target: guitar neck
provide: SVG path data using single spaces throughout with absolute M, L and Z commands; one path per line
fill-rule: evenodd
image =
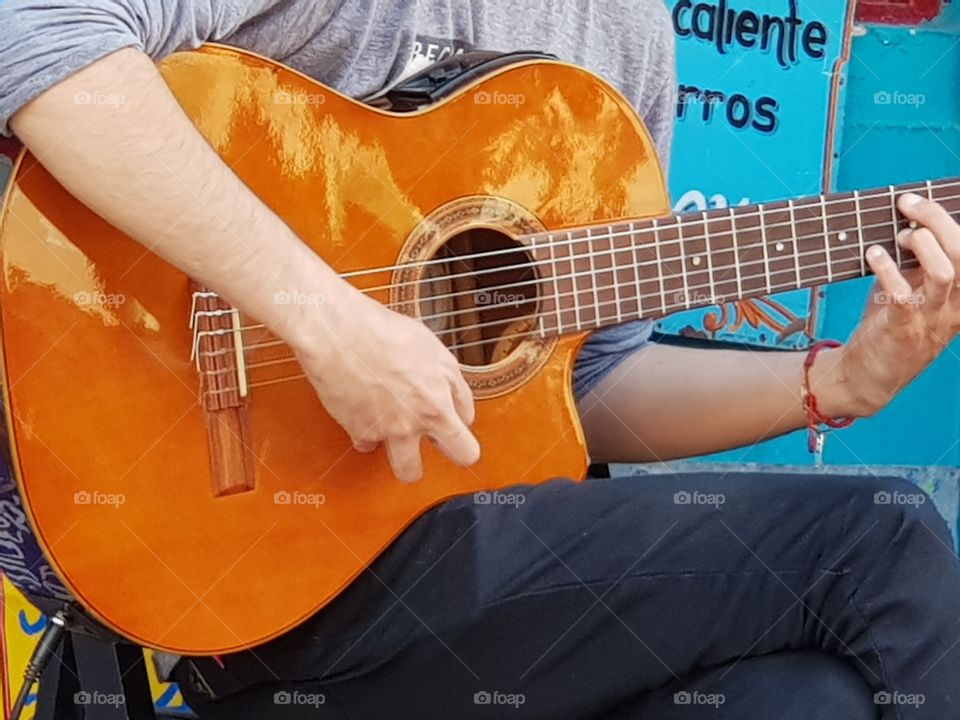
M 529 236 L 533 256 L 542 270 L 546 290 L 539 314 L 540 329 L 546 335 L 580 332 L 637 319 L 656 319 L 675 312 L 863 277 L 870 273 L 864 254 L 870 245 L 883 245 L 902 269 L 918 265 L 913 255 L 895 242 L 896 234 L 910 224 L 896 210 L 897 197 L 911 191 L 942 203 L 952 215 L 960 214 L 960 178 L 935 182 L 915 183 L 866 191 L 832 194 L 786 201 L 578 228 Z

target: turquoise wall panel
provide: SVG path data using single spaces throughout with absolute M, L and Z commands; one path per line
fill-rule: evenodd
M 839 149 L 837 189 L 850 189 L 960 175 L 960 38 L 960 6 L 952 6 L 937 20 L 920 28 L 866 26 L 855 40 L 853 58 L 849 66 L 845 112 Z M 828 443 L 824 459 L 830 463 L 862 463 L 888 465 L 960 465 L 960 343 L 954 343 L 941 358 L 882 413 L 834 436 Z M 858 322 L 872 282 L 867 280 L 828 287 L 821 317 L 821 335 L 846 339 Z

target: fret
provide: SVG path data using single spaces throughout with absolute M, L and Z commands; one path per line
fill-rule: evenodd
M 656 251 L 656 256 L 657 266 L 656 270 L 659 282 L 661 305 L 661 311 L 665 316 L 667 312 L 666 293 L 660 241 L 659 222 L 657 218 L 653 219 L 654 239 L 654 243 Z
M 826 199 L 824 194 L 820 194 L 820 203 L 822 215 L 823 236 L 827 261 L 828 284 L 833 282 L 833 265 L 830 241 L 830 236 L 827 219 Z
M 895 238 L 894 243 L 896 260 L 898 267 L 903 267 L 903 262 L 900 243 L 895 239 L 899 232 L 899 221 L 898 212 L 896 206 L 896 187 L 890 184 L 889 189 L 891 209 L 891 213 L 893 224 L 894 236 Z
M 796 253 L 795 227 L 788 202 L 769 203 L 764 210 L 764 217 L 766 232 L 766 243 L 769 259 L 771 286 L 780 290 L 797 286 L 796 276 L 798 259 Z
M 684 300 L 687 310 L 691 306 L 689 289 L 688 284 L 687 267 L 686 254 L 684 245 L 683 230 L 681 221 L 679 215 L 675 219 L 678 235 L 678 245 L 680 254 L 681 266 L 681 276 L 683 287 L 683 292 Z
M 833 277 L 834 281 L 850 279 L 861 276 L 860 269 L 861 255 L 857 253 L 856 246 L 849 243 L 849 234 L 845 226 L 855 214 L 854 202 L 851 195 L 845 198 L 835 195 L 831 201 L 831 212 L 828 216 L 828 226 L 830 237 Z M 835 237 L 837 246 L 833 247 Z
M 927 196 L 929 200 L 934 201 L 932 187 L 932 182 L 929 180 L 927 180 L 926 183 Z
M 576 267 L 572 237 L 572 231 L 568 231 L 565 241 L 556 243 L 557 253 L 561 262 L 561 304 L 566 306 L 563 309 L 565 319 L 564 324 L 569 326 L 573 329 L 579 330 L 581 326 L 581 317 L 579 290 L 576 275 Z
M 583 327 L 581 315 L 581 310 L 579 296 L 579 287 L 574 257 L 573 238 L 571 230 L 566 233 L 568 244 L 568 250 L 571 273 L 571 279 L 573 290 L 573 298 L 575 318 L 575 328 L 580 329 Z
M 735 210 L 731 207 L 729 210 L 731 231 L 734 253 L 734 266 L 736 278 L 737 298 L 743 298 L 742 278 L 742 274 L 739 254 L 738 235 Z
M 624 310 L 621 295 L 621 275 L 620 270 L 624 263 L 620 257 L 619 239 L 623 237 L 611 224 L 604 227 L 595 228 L 589 251 L 594 263 L 592 276 L 598 304 L 597 321 L 598 326 L 608 323 L 618 323 L 622 321 Z
M 562 317 L 559 284 L 559 274 L 556 255 L 556 248 L 553 234 L 551 232 L 548 236 L 549 247 L 553 276 L 555 309 L 557 325 L 557 332 L 562 335 L 564 331 L 564 325 Z
M 616 256 L 617 250 L 615 243 L 615 235 L 612 226 L 607 226 L 610 251 L 612 281 L 617 324 L 621 323 L 623 319 L 619 277 L 617 271 L 617 260 Z
M 713 268 L 712 249 L 710 237 L 708 215 L 705 210 L 702 214 L 704 226 L 704 235 L 706 250 L 708 280 L 711 296 L 711 303 L 716 303 L 717 296 Z
M 635 283 L 637 303 L 637 317 L 642 318 L 644 317 L 640 271 L 640 263 L 637 253 L 636 226 L 634 222 L 630 222 L 630 238 L 633 269 Z
M 829 275 L 829 259 L 824 241 L 822 209 L 818 197 L 794 200 L 793 209 L 795 220 L 796 242 L 796 263 L 799 267 L 799 277 L 796 283 L 797 287 L 809 287 L 826 282 Z
M 757 204 L 757 210 L 759 214 L 762 243 L 763 257 L 765 268 L 766 286 L 771 293 L 773 286 L 771 279 L 768 245 L 765 216 L 765 208 L 763 204 Z
M 791 198 L 788 203 L 792 234 L 794 241 L 794 259 L 796 283 L 798 288 L 802 287 L 800 268 L 800 262 L 799 235 L 797 230 L 794 202 Z
M 691 307 L 699 306 L 711 302 L 711 290 L 712 284 L 708 269 L 708 265 L 710 261 L 708 250 L 708 240 L 701 213 L 680 216 L 679 222 L 684 226 L 684 236 L 683 245 L 687 260 L 686 269 L 686 274 L 688 301 Z
M 590 288 L 594 298 L 595 322 L 599 327 L 601 319 L 601 307 L 599 295 L 599 283 L 596 270 L 595 259 L 594 246 L 592 242 L 592 229 L 588 227 L 586 240 L 588 261 L 589 263 Z
M 705 212 L 706 224 L 705 251 L 708 255 L 707 265 L 710 278 L 709 282 L 712 292 L 710 304 L 723 304 L 727 298 L 734 298 L 738 297 L 737 258 L 733 238 L 734 225 L 726 208 Z
M 542 264 L 541 256 L 538 245 L 544 238 L 538 235 L 535 235 L 530 238 L 530 256 L 534 262 L 530 265 L 533 272 L 533 278 L 531 282 L 534 285 L 533 290 L 538 300 L 541 300 L 539 291 L 545 284 L 541 281 L 546 281 L 545 275 L 539 271 L 538 266 Z M 537 303 L 535 309 L 535 314 L 538 332 L 541 338 L 546 337 L 544 307 L 549 298 L 545 300 Z
M 762 235 L 762 219 L 757 207 L 739 207 L 731 210 L 730 215 L 734 221 L 737 241 L 737 265 L 740 291 L 738 297 L 751 296 L 762 293 L 769 285 L 765 279 L 766 275 L 765 271 L 766 265 L 763 253 L 764 243 Z
M 860 195 L 858 191 L 854 191 L 853 195 L 855 200 L 857 229 L 858 229 L 858 240 L 860 252 L 860 257 L 861 275 L 866 276 L 866 270 L 864 237 L 862 221 Z
M 941 204 L 952 218 L 956 219 L 960 210 L 957 206 L 960 198 L 956 193 L 959 188 L 957 182 L 946 183 L 945 181 L 934 185 L 934 199 Z

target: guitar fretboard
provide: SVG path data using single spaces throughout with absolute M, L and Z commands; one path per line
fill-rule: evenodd
M 897 211 L 896 199 L 908 191 L 941 202 L 953 216 L 960 214 L 960 178 L 733 208 L 565 230 L 529 236 L 533 254 L 544 280 L 545 295 L 539 312 L 540 328 L 546 336 L 581 331 L 641 318 L 654 319 L 679 311 L 862 277 L 870 273 L 864 255 L 870 245 L 883 245 L 902 269 L 917 265 L 914 257 L 895 242 L 896 234 L 910 224 Z

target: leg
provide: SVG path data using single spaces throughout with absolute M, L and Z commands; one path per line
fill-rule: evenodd
M 564 481 L 516 490 L 515 504 L 476 504 L 471 496 L 452 501 L 423 517 L 337 601 L 293 633 L 252 653 L 228 658 L 227 669 L 248 683 L 307 682 L 324 690 L 327 717 L 457 717 L 489 717 L 485 700 L 514 703 L 517 718 L 593 718 L 621 706 L 623 702 L 709 667 L 792 649 L 818 650 L 850 661 L 874 692 L 896 692 L 897 703 L 880 706 L 883 720 L 916 720 L 949 717 L 960 672 L 960 650 L 951 647 L 960 637 L 960 568 L 943 523 L 930 504 L 876 503 L 878 491 L 899 497 L 919 492 L 902 481 L 782 476 L 694 474 L 674 477 L 634 478 L 576 484 Z M 246 700 L 208 710 L 208 717 L 237 717 Z
M 637 718 L 655 718 L 659 720 L 738 720 L 742 718 L 773 718 L 783 720 L 877 720 L 880 711 L 874 700 L 874 694 L 861 675 L 847 662 L 821 653 L 805 652 L 785 652 L 760 658 L 748 658 L 739 662 L 701 671 L 626 703 L 601 720 L 633 720 Z

